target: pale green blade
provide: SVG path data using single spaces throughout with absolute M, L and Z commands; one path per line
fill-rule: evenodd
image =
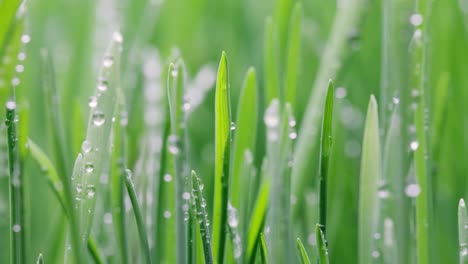
M 230 110 L 229 87 L 228 66 L 226 54 L 223 51 L 219 65 L 216 85 L 215 102 L 215 166 L 214 195 L 213 200 L 214 204 L 213 211 L 213 252 L 214 258 L 217 262 L 222 263 L 224 258 L 225 244 L 226 234 L 225 230 L 227 221 L 227 205 L 228 201 L 229 165 L 226 166 L 229 162 L 231 138 L 231 119 Z
M 468 263 L 468 217 L 466 209 L 466 205 L 464 199 L 460 199 L 458 207 L 458 237 L 460 249 L 459 253 L 460 259 L 460 264 L 464 264 Z
M 374 96 L 371 96 L 368 107 L 365 126 L 363 141 L 361 164 L 361 170 L 359 192 L 358 223 L 359 263 L 372 263 L 372 253 L 374 250 L 374 234 L 377 230 L 377 226 L 379 203 L 377 194 L 378 188 L 378 182 L 381 176 L 381 155 L 379 135 L 379 123 L 378 118 L 377 103 Z
M 329 259 L 328 254 L 327 243 L 324 234 L 321 229 L 319 225 L 316 225 L 316 237 L 318 253 L 318 263 L 321 264 L 327 264 L 329 263 Z
M 300 260 L 302 264 L 309 264 L 311 263 L 308 256 L 306 251 L 300 239 L 298 238 L 297 237 L 296 244 Z
M 279 65 L 277 41 L 277 31 L 276 26 L 273 20 L 270 17 L 265 20 L 265 28 L 264 51 L 264 63 L 265 101 L 265 105 L 269 105 L 271 101 L 275 98 L 281 98 L 280 88 L 279 83 Z

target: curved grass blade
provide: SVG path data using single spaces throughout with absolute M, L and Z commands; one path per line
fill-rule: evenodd
M 112 126 L 111 120 L 114 113 L 119 86 L 120 66 L 120 57 L 122 46 L 122 39 L 115 33 L 114 37 L 111 41 L 102 62 L 102 66 L 97 85 L 95 94 L 96 104 L 91 106 L 86 138 L 83 143 L 85 146 L 82 150 L 82 162 L 75 164 L 80 167 L 74 169 L 73 181 L 75 190 L 75 200 L 77 203 L 77 208 L 80 230 L 81 243 L 83 248 L 86 246 L 93 219 L 96 199 L 96 188 L 104 165 L 108 164 L 108 153 L 110 142 Z
M 330 80 L 325 104 L 323 120 L 322 125 L 321 144 L 320 153 L 319 176 L 319 190 L 320 194 L 319 207 L 319 219 L 318 223 L 321 231 L 325 236 L 326 232 L 327 201 L 327 183 L 329 164 L 329 160 L 332 144 L 332 134 L 333 110 L 334 90 L 332 81 Z
M 145 224 L 140 207 L 138 201 L 136 193 L 134 184 L 132 178 L 132 174 L 130 170 L 126 168 L 125 173 L 125 182 L 132 206 L 133 208 L 134 214 L 138 229 L 142 251 L 143 251 L 146 263 L 151 263 L 151 256 L 148 242 L 146 229 Z
M 297 237 L 296 244 L 297 248 L 301 263 L 304 264 L 309 264 L 311 263 L 308 256 L 306 251 L 300 239 L 298 238 Z M 319 229 L 318 231 L 320 231 Z
M 468 217 L 466 209 L 466 205 L 464 199 L 460 199 L 458 207 L 458 236 L 460 249 L 459 253 L 460 259 L 460 264 L 464 264 L 468 263 Z
M 316 225 L 316 237 L 318 253 L 318 263 L 321 264 L 328 264 L 329 262 L 328 254 L 327 243 L 325 239 L 324 233 L 322 231 L 320 226 L 318 225 Z
M 269 263 L 268 256 L 268 251 L 267 246 L 265 240 L 264 234 L 262 232 L 260 235 L 260 243 L 261 255 L 261 259 L 263 264 L 267 264 Z
M 277 30 L 276 26 L 271 17 L 268 17 L 265 22 L 265 28 L 264 51 L 264 69 L 265 91 L 265 105 L 269 105 L 271 101 L 275 98 L 282 98 L 281 95 L 279 83 L 279 70 L 278 47 Z
M 20 163 L 19 149 L 17 137 L 18 135 L 16 124 L 16 103 L 13 99 L 6 102 L 6 119 L 5 123 L 7 128 L 9 167 L 10 189 L 10 216 L 11 230 L 10 243 L 11 253 L 11 263 L 24 263 L 26 260 L 25 244 L 26 246 L 25 237 L 24 200 L 23 199 L 23 176 L 21 172 Z
M 68 210 L 65 203 L 65 199 L 62 182 L 58 175 L 57 171 L 54 166 L 52 162 L 45 153 L 35 142 L 28 138 L 28 144 L 30 152 L 32 156 L 43 169 L 43 170 L 47 176 L 47 179 L 49 186 L 54 193 L 57 197 L 59 201 L 62 206 L 65 213 L 68 214 Z
M 297 108 L 295 107 L 296 101 L 296 94 L 298 78 L 299 68 L 299 64 L 301 44 L 301 35 L 302 13 L 302 4 L 299 2 L 297 2 L 294 7 L 292 11 L 289 28 L 289 36 L 287 54 L 286 58 L 285 79 L 284 89 L 285 91 L 285 98 L 286 102 L 289 102 L 294 111 Z
M 185 93 L 184 78 L 185 71 L 183 63 L 180 59 L 176 64 L 169 65 L 168 88 L 168 94 L 171 124 L 171 134 L 169 137 L 169 152 L 173 155 L 174 161 L 174 170 L 176 197 L 176 210 L 175 212 L 176 220 L 177 263 L 186 263 L 188 258 L 189 251 L 187 242 L 188 232 L 188 225 L 184 218 L 188 211 L 184 209 L 184 205 L 188 207 L 187 201 L 183 199 L 183 193 L 188 191 L 188 171 L 186 142 L 187 138 L 187 134 L 185 126 L 186 122 L 186 114 L 183 110 L 183 98 Z
M 306 109 L 303 119 L 304 121 L 298 134 L 294 158 L 295 162 L 292 173 L 292 193 L 297 197 L 302 197 L 311 171 L 311 164 L 310 160 L 316 149 L 316 140 L 311 140 L 318 135 L 318 131 L 320 119 L 320 115 L 317 114 L 323 109 L 328 79 L 332 76 L 336 76 L 340 67 L 340 63 L 350 50 L 347 46 L 347 33 L 358 27 L 359 21 L 363 18 L 362 14 L 367 1 L 363 0 L 353 0 L 346 3 L 346 8 L 338 8 L 334 20 L 330 36 L 325 46 L 320 64 Z M 299 206 L 294 208 L 298 210 Z
M 219 65 L 216 85 L 215 102 L 215 169 L 214 190 L 213 225 L 213 253 L 215 260 L 219 263 L 223 263 L 224 257 L 225 245 L 227 229 L 227 213 L 228 195 L 229 167 L 231 136 L 231 118 L 230 109 L 229 88 L 228 65 L 226 54 L 223 51 Z
M 361 167 L 359 195 L 359 217 L 358 221 L 359 263 L 371 263 L 372 259 L 372 252 L 374 249 L 374 234 L 377 230 L 378 211 L 379 205 L 377 194 L 378 188 L 377 188 L 381 173 L 381 154 L 379 136 L 379 127 L 377 103 L 373 94 L 370 99 L 366 119 L 363 141 Z
M 208 218 L 206 211 L 206 202 L 203 197 L 201 185 L 201 180 L 193 170 L 191 175 L 192 189 L 192 203 L 196 210 L 195 211 L 198 223 L 199 223 L 199 230 L 201 235 L 204 255 L 205 259 L 205 263 L 210 264 L 214 263 L 211 246 L 210 227 L 209 229 Z
M 39 253 L 38 258 L 37 256 L 36 264 L 44 264 L 44 261 L 42 253 Z

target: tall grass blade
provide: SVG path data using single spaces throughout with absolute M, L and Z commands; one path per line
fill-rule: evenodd
M 137 197 L 134 184 L 132 178 L 132 173 L 129 169 L 125 169 L 125 183 L 130 199 L 133 208 L 134 214 L 136 221 L 140 239 L 141 247 L 144 254 L 145 263 L 151 263 L 151 255 L 148 242 L 146 229 L 145 224 L 140 206 L 139 206 Z
M 226 54 L 223 51 L 219 65 L 216 85 L 215 102 L 215 164 L 214 195 L 213 199 L 214 203 L 213 214 L 213 253 L 215 260 L 219 263 L 223 263 L 224 259 L 225 243 L 227 227 L 227 215 L 228 193 L 229 171 L 230 148 L 231 140 L 231 118 L 230 109 L 229 88 L 228 65 Z
M 320 156 L 319 173 L 319 188 L 320 193 L 319 208 L 319 219 L 318 223 L 321 231 L 325 236 L 326 232 L 327 202 L 327 184 L 329 161 L 331 151 L 332 143 L 333 104 L 334 96 L 334 90 L 332 81 L 330 80 L 326 99 L 323 120 L 322 124 Z
M 16 115 L 16 102 L 12 99 L 6 103 L 6 119 L 5 123 L 7 128 L 9 167 L 10 189 L 10 215 L 11 231 L 10 235 L 11 263 L 24 263 L 26 260 L 25 224 L 24 211 L 23 176 L 21 172 L 20 159 L 19 153 L 17 124 Z
M 296 241 L 296 246 L 298 251 L 299 257 L 302 264 L 309 264 L 311 263 L 308 256 L 306 251 L 300 239 L 298 237 Z
M 359 217 L 358 221 L 359 263 L 372 263 L 372 253 L 374 249 L 374 233 L 377 231 L 379 202 L 377 194 L 378 188 L 378 182 L 381 176 L 381 154 L 379 136 L 379 126 L 377 104 L 374 96 L 372 95 L 369 102 L 365 125 L 363 141 L 361 165 L 360 185 L 359 190 Z
M 318 263 L 321 264 L 327 264 L 329 263 L 329 259 L 328 254 L 327 244 L 324 233 L 322 231 L 319 225 L 316 225 L 316 237 L 318 253 Z
M 297 110 L 296 106 L 296 93 L 298 82 L 300 53 L 301 45 L 302 14 L 302 6 L 300 2 L 297 2 L 294 7 L 292 11 L 291 18 L 289 24 L 289 35 L 287 51 L 286 60 L 285 75 L 284 84 L 285 98 L 286 102 L 289 102 L 293 110 L 293 114 Z
M 183 99 L 185 92 L 184 78 L 185 72 L 183 63 L 180 59 L 176 64 L 170 65 L 168 79 L 168 94 L 171 123 L 171 134 L 168 139 L 169 143 L 168 150 L 173 155 L 174 163 L 174 170 L 176 198 L 175 196 L 176 208 L 175 214 L 176 220 L 177 263 L 186 263 L 189 254 L 187 242 L 188 230 L 187 221 L 184 220 L 185 215 L 188 214 L 188 209 L 184 209 L 184 205 L 188 207 L 187 200 L 183 200 L 183 194 L 188 191 L 188 170 L 186 160 L 187 146 L 186 142 L 187 138 L 185 126 L 186 120 L 186 115 L 183 106 Z
M 104 263 L 99 253 L 98 247 L 93 239 L 90 237 L 88 240 L 87 247 L 88 251 L 90 254 L 95 264 L 100 264 Z
M 460 264 L 464 264 L 468 263 L 468 217 L 466 209 L 466 205 L 464 199 L 460 199 L 458 207 L 458 236 L 460 249 L 459 253 L 460 259 Z
M 210 227 L 209 229 L 208 216 L 206 210 L 206 201 L 203 197 L 202 190 L 203 190 L 200 178 L 196 174 L 193 170 L 191 175 L 192 189 L 192 203 L 195 208 L 196 219 L 199 224 L 199 229 L 201 236 L 203 248 L 203 252 L 205 259 L 205 263 L 210 264 L 214 263 L 211 246 Z

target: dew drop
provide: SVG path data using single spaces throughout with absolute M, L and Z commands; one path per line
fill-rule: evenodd
M 230 126 L 230 130 L 233 131 L 236 129 L 236 124 L 233 122 L 231 122 Z
M 21 73 L 24 71 L 24 66 L 21 64 L 17 64 L 15 68 L 16 72 Z
M 400 103 L 400 99 L 397 97 L 393 97 L 392 100 L 393 104 L 398 105 Z
M 170 174 L 166 173 L 164 176 L 164 181 L 167 182 L 171 182 L 172 180 L 172 176 Z
M 86 163 L 84 169 L 85 167 L 85 172 L 88 173 L 92 173 L 94 170 L 94 166 L 91 162 L 87 162 L 89 163 Z
M 423 16 L 421 14 L 417 13 L 410 15 L 410 23 L 414 26 L 420 26 L 423 22 Z
M 411 141 L 409 146 L 411 147 L 409 148 L 413 151 L 416 151 L 417 150 L 419 146 L 419 142 L 417 141 Z
M 171 72 L 172 77 L 177 77 L 178 73 L 178 70 L 177 69 L 173 69 Z
M 99 111 L 95 111 L 92 116 L 92 120 L 94 125 L 98 127 L 103 125 L 105 122 L 105 118 L 104 113 Z
M 6 107 L 8 110 L 12 110 L 16 109 L 16 102 L 12 100 L 9 100 L 8 102 L 7 100 Z
M 97 106 L 98 102 L 97 97 L 95 96 L 91 96 L 88 101 L 88 104 L 90 108 L 95 108 Z
M 376 250 L 375 250 L 371 253 L 373 258 L 379 258 L 380 256 L 380 252 Z
M 17 58 L 18 56 L 18 60 L 22 61 L 26 59 L 26 54 L 23 52 L 19 52 Z
M 165 210 L 163 214 L 164 218 L 169 219 L 171 216 L 172 215 L 170 211 L 166 210 L 166 212 Z
M 81 193 L 83 189 L 81 184 L 77 184 L 76 189 L 76 191 L 79 195 Z
M 109 55 L 106 55 L 103 60 L 103 66 L 107 68 L 109 68 L 113 65 L 114 61 L 114 60 L 113 56 Z
M 278 99 L 273 99 L 266 111 L 264 118 L 264 123 L 265 121 L 266 126 L 271 128 L 276 127 L 279 125 L 279 104 Z
M 294 131 L 293 131 L 289 133 L 289 138 L 293 140 L 297 138 L 297 133 Z
M 122 43 L 123 41 L 123 37 L 121 33 L 122 32 L 116 31 L 114 31 L 113 36 L 113 40 L 119 43 Z
M 17 224 L 14 224 L 12 228 L 12 231 L 16 233 L 20 232 L 21 230 L 21 225 Z
M 180 151 L 178 146 L 179 142 L 179 140 L 178 136 L 174 135 L 170 135 L 168 139 L 168 148 L 170 153 L 174 155 L 178 155 Z
M 228 225 L 232 228 L 237 228 L 239 223 L 239 220 L 237 215 L 237 211 L 229 202 L 228 207 Z
M 408 185 L 407 185 L 405 189 L 405 193 L 408 197 L 412 197 L 412 198 L 416 197 L 420 194 L 421 190 L 419 184 L 413 183 Z
M 189 200 L 190 198 L 190 193 L 189 192 L 185 192 L 182 194 L 182 198 L 185 200 Z
M 335 97 L 338 99 L 342 99 L 346 97 L 347 96 L 347 92 L 346 88 L 342 87 L 338 87 L 335 92 Z
M 95 186 L 93 185 L 88 185 L 87 188 L 87 197 L 90 198 L 94 197 L 95 193 Z
M 103 79 L 99 79 L 97 86 L 97 89 L 102 92 L 105 92 L 108 88 L 108 84 L 107 80 Z
M 21 37 L 21 42 L 25 44 L 29 43 L 31 39 L 29 35 L 27 34 L 23 34 Z
M 460 250 L 460 256 L 464 257 L 468 255 L 468 249 L 466 246 L 464 247 Z

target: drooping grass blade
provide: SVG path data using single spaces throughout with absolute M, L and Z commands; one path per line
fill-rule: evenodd
M 294 7 L 292 11 L 291 18 L 289 24 L 289 35 L 287 51 L 284 84 L 283 90 L 284 90 L 286 102 L 290 103 L 293 110 L 293 115 L 296 110 L 296 93 L 298 80 L 299 66 L 301 44 L 302 14 L 302 6 L 300 2 L 297 2 Z
M 320 193 L 319 208 L 319 219 L 318 223 L 321 231 L 325 236 L 326 232 L 327 201 L 327 181 L 328 175 L 329 159 L 331 151 L 332 143 L 332 124 L 334 92 L 333 84 L 330 79 L 325 105 L 322 125 L 320 154 L 319 175 L 319 188 Z
M 296 245 L 298 252 L 299 258 L 302 264 L 309 264 L 311 263 L 308 256 L 306 251 L 300 239 L 298 237 L 296 241 Z
M 9 167 L 10 189 L 10 212 L 11 234 L 10 232 L 11 263 L 23 263 L 26 261 L 25 234 L 24 203 L 23 196 L 23 176 L 21 172 L 18 139 L 18 134 L 16 122 L 16 103 L 13 99 L 6 102 L 6 119 L 5 123 L 7 128 Z
M 322 231 L 320 226 L 318 225 L 316 225 L 316 237 L 318 253 L 318 263 L 321 264 L 328 264 L 329 262 L 328 251 L 327 247 L 327 243 L 325 239 L 324 233 Z
M 92 240 L 91 237 L 88 240 L 87 247 L 88 251 L 90 254 L 95 264 L 100 264 L 104 263 L 99 253 L 98 247 L 93 239 Z
M 151 256 L 148 241 L 146 229 L 145 224 L 143 217 L 137 197 L 134 184 L 132 178 L 132 173 L 129 169 L 125 169 L 125 183 L 132 205 L 136 221 L 140 239 L 141 247 L 144 254 L 145 263 L 151 263 Z
M 464 199 L 460 199 L 458 207 L 458 236 L 460 249 L 459 254 L 460 264 L 464 264 L 468 263 L 468 217 L 466 209 L 466 205 Z
M 231 141 L 231 118 L 230 109 L 229 88 L 228 65 L 226 54 L 223 51 L 219 65 L 216 85 L 215 102 L 215 164 L 214 195 L 213 199 L 214 203 L 213 212 L 213 254 L 215 259 L 218 263 L 222 263 L 224 259 L 225 243 L 227 227 L 227 214 L 228 194 L 229 172 L 230 147 Z
M 211 264 L 214 263 L 211 245 L 211 241 L 210 230 L 208 220 L 208 216 L 206 210 L 206 201 L 202 193 L 202 187 L 201 181 L 198 177 L 194 171 L 192 171 L 191 179 L 192 185 L 192 203 L 195 208 L 196 219 L 199 224 L 199 229 L 201 236 L 203 248 L 203 252 L 205 259 L 205 263 Z
M 381 155 L 379 135 L 379 127 L 377 103 L 374 96 L 372 95 L 369 102 L 365 125 L 363 141 L 361 164 L 361 173 L 360 177 L 358 217 L 358 229 L 359 263 L 371 263 L 372 259 L 372 253 L 374 249 L 374 234 L 377 230 L 377 226 L 379 202 L 377 197 L 378 186 L 378 182 L 381 176 Z

